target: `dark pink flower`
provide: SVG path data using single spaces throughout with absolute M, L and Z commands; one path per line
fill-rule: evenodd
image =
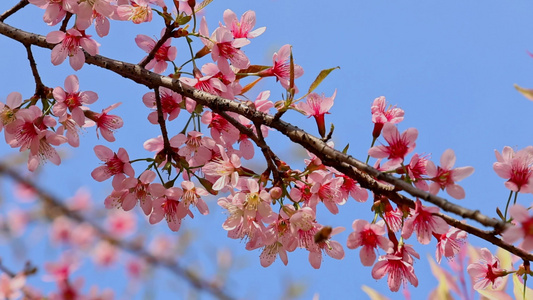
M 375 99 L 371 107 L 372 118 L 372 122 L 375 123 L 373 133 L 373 137 L 376 138 L 380 136 L 383 127 L 385 123 L 391 123 L 396 124 L 402 121 L 404 117 L 404 111 L 401 109 L 394 106 L 387 107 L 386 98 L 382 96 Z
M 376 251 L 378 247 L 388 252 L 393 247 L 393 243 L 390 240 L 383 236 L 385 234 L 386 230 L 384 222 L 380 222 L 372 225 L 365 220 L 355 220 L 352 225 L 354 231 L 348 236 L 347 245 L 348 249 L 355 249 L 361 246 L 360 257 L 361 263 L 365 266 L 372 266 L 377 258 Z
M 145 67 L 148 70 L 154 69 L 154 72 L 160 74 L 167 69 L 167 61 L 174 61 L 177 55 L 177 51 L 176 47 L 170 45 L 171 43 L 171 39 L 167 39 L 163 45 L 156 51 L 155 56 Z M 148 53 L 152 51 L 155 46 L 157 42 L 153 39 L 145 35 L 140 34 L 135 37 L 136 44 L 142 49 Z
M 47 34 L 46 41 L 53 44 L 58 44 L 52 49 L 51 56 L 52 64 L 57 65 L 61 64 L 66 58 L 68 56 L 71 67 L 76 71 L 82 68 L 82 67 L 85 62 L 85 55 L 82 50 L 82 48 L 89 54 L 94 56 L 94 55 L 98 54 L 98 50 L 99 44 L 90 38 L 90 35 L 86 35 L 76 29 L 72 28 L 66 31 L 66 33 L 61 31 L 54 31 Z
M 309 117 L 314 117 L 316 121 L 318 127 L 319 133 L 321 137 L 325 137 L 326 131 L 325 126 L 325 122 L 324 118 L 325 114 L 329 114 L 329 111 L 333 105 L 334 100 L 336 95 L 336 89 L 334 93 L 331 97 L 325 97 L 323 94 L 319 95 L 315 93 L 312 93 L 307 96 L 307 101 L 296 104 L 296 107 L 303 112 Z
M 438 240 L 436 252 L 436 259 L 439 264 L 443 256 L 449 259 L 453 257 L 458 253 L 459 253 L 460 249 L 463 245 L 467 236 L 466 232 L 454 227 L 450 227 L 446 233 L 439 235 L 435 235 Z
M 286 45 L 282 46 L 278 52 L 274 53 L 273 58 L 273 66 L 267 69 L 260 72 L 259 71 L 259 75 L 263 77 L 272 76 L 276 76 L 277 79 L 285 89 L 289 89 L 290 85 L 290 61 L 291 45 Z M 302 67 L 298 65 L 294 64 L 294 79 L 298 78 L 302 76 L 304 72 Z M 295 86 L 296 91 L 295 91 L 297 94 L 298 90 Z
M 232 32 L 234 39 L 241 38 L 245 38 L 249 39 L 254 38 L 262 34 L 266 29 L 266 27 L 262 27 L 252 31 L 253 27 L 255 26 L 256 20 L 256 16 L 254 11 L 246 11 L 241 17 L 239 22 L 235 13 L 229 9 L 224 11 L 223 17 L 226 27 Z
M 409 128 L 400 135 L 399 131 L 393 123 L 385 123 L 383 130 L 383 138 L 388 142 L 388 146 L 383 145 L 371 147 L 368 152 L 371 157 L 378 158 L 388 158 L 389 160 L 381 167 L 384 169 L 393 169 L 399 167 L 403 162 L 406 155 L 413 151 L 416 145 L 415 141 L 416 141 L 418 134 L 417 128 Z
M 392 254 L 388 254 L 380 257 L 378 262 L 374 266 L 372 270 L 372 277 L 375 279 L 380 279 L 388 274 L 388 284 L 391 291 L 396 292 L 398 291 L 402 283 L 410 282 L 414 287 L 418 287 L 418 280 L 414 272 L 413 262 L 409 252 L 410 250 L 400 245 L 400 249 L 396 252 Z
M 407 239 L 411 236 L 413 231 L 416 231 L 418 241 L 422 244 L 428 244 L 431 240 L 432 234 L 442 234 L 447 232 L 449 227 L 448 225 L 441 217 L 434 215 L 439 212 L 439 207 L 424 207 L 420 200 L 416 200 L 415 209 L 410 209 L 411 216 L 405 220 L 402 232 L 402 238 Z
M 533 145 L 520 150 L 515 153 L 511 147 L 507 146 L 503 149 L 502 154 L 495 150 L 497 161 L 493 165 L 494 170 L 500 178 L 509 179 L 504 185 L 513 192 L 529 193 L 533 191 L 533 173 L 531 167 L 533 163 Z

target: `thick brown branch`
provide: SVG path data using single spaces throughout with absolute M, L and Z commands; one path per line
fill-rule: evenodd
M 160 266 L 168 270 L 187 281 L 195 288 L 201 291 L 205 291 L 220 299 L 234 299 L 219 287 L 201 278 L 194 272 L 181 266 L 172 260 L 164 260 L 155 256 L 137 244 L 138 243 L 127 242 L 117 239 L 108 233 L 97 224 L 76 211 L 72 211 L 67 207 L 57 198 L 31 181 L 25 178 L 17 171 L 0 163 L 0 173 L 7 176 L 21 184 L 31 187 L 44 203 L 52 211 L 57 211 L 75 221 L 82 223 L 90 224 L 95 230 L 100 238 L 109 242 L 114 245 L 139 257 L 144 259 L 155 266 Z

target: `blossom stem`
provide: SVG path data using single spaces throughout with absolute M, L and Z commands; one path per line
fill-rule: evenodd
M 374 145 L 377 139 L 377 137 L 373 137 L 373 140 L 372 140 L 370 148 L 372 148 Z M 366 164 L 368 164 L 368 160 L 369 162 L 370 155 L 367 155 L 367 157 L 365 163 Z
M 504 221 L 507 222 L 507 213 L 510 202 L 513 192 L 514 191 L 511 191 L 508 199 L 506 205 L 504 213 Z

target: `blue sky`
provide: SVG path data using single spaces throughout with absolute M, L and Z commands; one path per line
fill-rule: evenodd
M 504 207 L 508 194 L 501 179 L 493 172 L 494 150 L 509 146 L 520 149 L 533 143 L 530 121 L 533 104 L 513 89 L 513 83 L 533 88 L 533 59 L 526 53 L 533 50 L 531 39 L 533 24 L 530 14 L 533 4 L 528 1 L 485 1 L 482 6 L 475 2 L 365 1 L 256 1 L 213 1 L 206 11 L 209 29 L 213 30 L 222 19 L 222 12 L 229 7 L 239 16 L 247 10 L 256 10 L 257 26 L 267 26 L 266 32 L 243 49 L 254 64 L 270 64 L 272 53 L 285 44 L 292 44 L 295 61 L 304 68 L 305 75 L 296 81 L 301 91 L 305 91 L 320 70 L 338 66 L 316 91 L 329 96 L 337 89 L 335 104 L 325 122 L 335 124 L 334 142 L 342 149 L 349 142 L 351 155 L 364 161 L 371 139 L 370 105 L 375 97 L 383 96 L 406 111 L 405 120 L 398 126 L 401 131 L 413 126 L 419 130 L 416 152 L 430 154 L 435 162 L 446 149 L 453 148 L 457 156 L 456 166 L 473 166 L 477 171 L 461 183 L 468 196 L 457 203 L 495 217 L 495 206 Z M 289 254 L 289 264 L 286 268 L 279 260 L 266 270 L 259 265 L 259 251 L 245 251 L 243 242 L 228 239 L 220 225 L 225 218 L 212 199 L 212 214 L 187 221 L 186 228 L 200 232 L 191 259 L 200 260 L 207 271 L 216 247 L 229 247 L 244 267 L 233 274 L 230 288 L 236 295 L 257 299 L 275 298 L 288 280 L 306 283 L 307 291 L 301 299 L 309 299 L 316 292 L 324 299 L 354 298 L 361 294 L 361 284 L 367 284 L 394 299 L 402 295 L 388 292 L 385 279 L 377 281 L 370 277 L 371 268 L 361 267 L 358 250 L 346 249 L 346 257 L 341 262 L 325 257 L 320 270 L 312 269 L 303 250 Z M 96 91 L 100 98 L 93 107 L 98 110 L 120 101 L 124 103 L 114 111 L 123 117 L 126 125 L 116 133 L 117 143 L 111 144 L 96 138 L 92 127 L 83 135 L 80 149 L 68 149 L 68 156 L 61 167 L 46 164 L 42 183 L 62 197 L 70 197 L 80 185 L 92 188 L 97 206 L 110 190 L 110 182 L 96 183 L 89 174 L 99 163 L 92 150 L 94 144 L 103 144 L 113 149 L 126 146 L 132 158 L 151 156 L 141 147 L 144 140 L 158 135 L 157 128 L 146 121 L 147 110 L 140 100 L 147 89 L 87 64 L 76 75 L 80 78 L 81 89 Z M 130 62 L 140 62 L 145 53 L 134 44 L 134 36 L 139 33 L 158 37 L 162 22 L 154 15 L 155 21 L 149 24 L 112 23 L 110 36 L 98 40 L 101 54 Z M 33 92 L 34 87 L 23 46 L 1 37 L 0 50 L 4 71 L 0 73 L 0 101 L 13 91 L 20 91 L 27 99 Z M 351 200 L 336 217 L 324 211 L 318 216 L 319 222 L 348 228 L 336 238 L 344 245 L 354 218 L 371 220 L 370 203 L 359 204 Z M 49 62 L 49 50 L 36 50 L 39 69 L 46 85 L 62 87 L 65 76 L 75 73 L 66 63 L 54 68 Z M 434 243 L 417 248 L 422 259 L 414 265 L 420 282 L 418 289 L 409 288 L 414 298 L 425 297 L 437 282 L 429 273 L 426 254 L 434 255 Z M 45 35 L 50 29 L 42 21 L 42 10 L 29 6 L 6 22 Z M 274 132 L 269 140 L 283 158 L 301 168 L 301 149 Z M 278 100 L 284 91 L 272 81 L 264 80 L 249 94 L 252 99 L 264 88 L 272 91 L 272 100 Z M 314 121 L 294 112 L 285 114 L 289 121 L 316 134 Z M 178 47 L 178 62 L 186 58 L 187 50 L 181 43 L 172 43 Z M 7 157 L 17 151 L 0 144 L 0 154 Z M 0 12 L 12 6 L 16 1 L 8 0 L 0 3 Z M 527 206 L 533 200 L 531 195 L 520 196 L 519 201 Z M 171 289 L 164 288 L 157 294 L 162 299 L 169 295 Z M 163 223 L 154 230 L 171 234 Z M 479 246 L 487 246 L 472 236 L 469 242 Z M 164 271 L 160 276 L 170 281 Z

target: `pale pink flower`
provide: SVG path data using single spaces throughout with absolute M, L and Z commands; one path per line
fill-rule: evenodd
M 325 137 L 326 131 L 325 126 L 325 122 L 324 118 L 325 114 L 329 114 L 329 111 L 333 105 L 334 100 L 336 95 L 336 89 L 334 93 L 331 97 L 325 97 L 324 94 L 320 95 L 312 93 L 307 96 L 307 101 L 296 104 L 297 109 L 302 111 L 309 117 L 314 117 L 316 121 L 318 127 L 319 133 L 321 137 Z
M 403 212 L 398 208 L 393 209 L 392 205 L 391 204 L 387 202 L 385 206 L 383 214 L 383 218 L 385 222 L 389 229 L 393 232 L 397 232 L 402 228 L 403 222 Z
M 68 55 L 69 57 L 69 62 L 72 68 L 77 71 L 80 70 L 85 62 L 85 56 L 82 50 L 82 48 L 90 55 L 94 56 L 94 55 L 98 54 L 98 50 L 99 44 L 90 38 L 90 36 L 71 27 L 66 33 L 61 31 L 54 31 L 47 34 L 46 39 L 47 43 L 58 44 L 52 49 L 51 56 L 52 64 L 57 65 L 61 64 L 65 60 Z
M 97 34 L 101 37 L 105 36 L 109 33 L 110 25 L 109 18 L 113 17 L 116 10 L 116 6 L 110 4 L 110 0 L 93 0 L 91 1 L 84 1 L 80 2 L 78 8 L 78 12 L 76 16 L 76 28 L 79 30 L 86 30 L 94 21 Z
M 271 76 L 276 76 L 277 79 L 285 89 L 289 89 L 290 85 L 290 61 L 291 45 L 286 45 L 282 46 L 278 52 L 274 53 L 273 58 L 273 66 L 258 73 L 261 77 Z M 302 76 L 304 72 L 302 67 L 298 65 L 294 64 L 294 79 L 298 78 Z M 296 94 L 298 91 L 295 86 Z
M 115 153 L 110 149 L 105 146 L 101 145 L 96 145 L 94 149 L 96 155 L 100 160 L 104 162 L 104 165 L 98 167 L 92 171 L 91 176 L 97 181 L 101 182 L 115 175 L 113 182 L 114 180 L 113 186 L 118 186 L 119 182 L 114 182 L 119 180 L 120 177 L 115 176 L 119 174 L 126 174 L 127 176 L 134 177 L 134 171 L 129 161 L 129 156 L 124 148 L 119 148 L 118 153 Z
M 241 17 L 239 22 L 235 13 L 229 9 L 224 11 L 223 18 L 226 26 L 232 33 L 234 38 L 247 38 L 249 39 L 257 37 L 263 33 L 266 29 L 266 27 L 261 27 L 252 31 L 255 25 L 256 21 L 256 16 L 254 11 L 246 11 Z
M 470 264 L 467 268 L 467 272 L 476 279 L 476 283 L 474 285 L 474 289 L 482 289 L 486 288 L 491 283 L 493 289 L 497 289 L 503 282 L 503 276 L 505 276 L 509 273 L 506 270 L 500 269 L 500 262 L 498 258 L 492 255 L 490 251 L 486 248 L 482 248 L 480 253 L 481 258 L 479 262 Z
M 418 135 L 417 129 L 413 128 L 409 128 L 400 135 L 400 134 L 396 126 L 392 123 L 385 123 L 383 130 L 383 137 L 389 145 L 387 146 L 383 145 L 371 147 L 368 152 L 371 157 L 378 158 L 386 158 L 390 159 L 381 167 L 388 170 L 399 167 L 404 161 L 405 156 L 414 150 L 416 144 L 415 142 Z
M 159 90 L 162 110 L 164 119 L 171 121 L 177 118 L 180 112 L 180 104 L 182 101 L 182 96 L 169 89 L 164 87 L 160 87 Z M 143 103 L 149 108 L 156 110 L 152 112 L 148 115 L 148 120 L 153 124 L 158 124 L 157 105 L 156 103 L 155 92 L 147 92 L 143 97 Z
M 110 233 L 117 236 L 123 237 L 131 234 L 136 231 L 137 224 L 137 220 L 135 214 L 134 214 L 119 210 L 115 210 L 107 216 L 107 227 Z
M 309 191 L 314 195 L 311 197 L 319 199 L 310 199 L 310 206 L 314 208 L 317 204 L 314 204 L 320 200 L 332 214 L 337 214 L 339 210 L 337 205 L 341 205 L 345 204 L 346 200 L 342 195 L 340 189 L 343 183 L 343 179 L 339 177 L 333 178 L 333 173 L 320 170 L 310 173 L 309 178 L 311 182 L 312 180 L 312 185 Z
M 176 47 L 170 45 L 172 40 L 169 37 L 163 44 L 156 52 L 154 57 L 145 67 L 145 69 L 150 70 L 153 68 L 155 73 L 161 74 L 163 72 L 167 69 L 167 61 L 174 61 L 177 55 L 177 51 Z M 135 37 L 136 44 L 143 50 L 148 53 L 150 53 L 156 45 L 157 42 L 153 39 L 145 35 L 140 34 Z M 162 35 L 164 32 L 162 30 Z
M 186 135 L 181 133 L 171 138 L 169 142 L 172 148 L 179 148 L 178 154 L 185 157 L 191 167 L 202 166 L 211 159 L 212 154 L 212 150 L 215 146 L 215 141 L 209 137 L 205 137 L 202 133 L 195 131 L 189 131 Z
M 207 196 L 210 194 L 203 188 L 199 187 L 195 187 L 194 183 L 190 181 L 182 181 L 181 185 L 183 190 L 183 195 L 182 193 L 181 199 L 185 207 L 189 208 L 190 205 L 196 207 L 201 214 L 205 215 L 209 213 L 209 209 L 207 205 L 201 196 Z
M 126 211 L 133 209 L 138 201 L 140 202 L 140 206 L 145 214 L 145 215 L 149 215 L 152 210 L 152 206 L 153 196 L 149 193 L 150 188 L 149 187 L 150 185 L 156 177 L 156 173 L 150 170 L 146 170 L 138 178 L 130 177 L 123 180 L 121 187 L 129 192 L 124 196 L 122 203 L 122 208 Z
M 139 24 L 145 22 L 150 22 L 152 19 L 152 10 L 149 6 L 151 1 L 147 0 L 130 0 L 131 5 L 126 4 L 118 6 L 116 12 L 120 20 L 130 20 L 135 24 Z
M 44 22 L 51 26 L 58 24 L 65 16 L 67 12 L 73 13 L 77 13 L 78 4 L 78 0 L 29 0 L 29 2 L 43 9 L 45 9 L 45 13 L 43 17 Z
M 375 279 L 381 279 L 388 273 L 388 284 L 391 291 L 396 292 L 398 291 L 402 283 L 410 282 L 414 287 L 418 287 L 418 280 L 414 272 L 414 268 L 412 264 L 413 263 L 408 252 L 409 250 L 402 246 L 401 245 L 399 251 L 392 254 L 388 254 L 380 257 L 378 262 L 374 266 L 372 270 L 372 277 Z
M 119 257 L 119 250 L 116 246 L 105 240 L 101 240 L 103 241 L 98 242 L 92 250 L 92 254 L 95 264 L 106 267 L 110 266 L 117 262 Z
M 256 218 L 258 212 L 259 213 L 263 222 L 270 223 L 276 220 L 272 219 L 278 216 L 272 211 L 270 194 L 262 187 L 260 187 L 259 183 L 256 179 L 248 178 L 242 178 L 239 180 L 238 187 L 242 191 L 235 194 L 232 202 L 242 204 L 244 211 L 244 218 Z
M 65 80 L 65 91 L 63 88 L 59 87 L 54 88 L 53 93 L 56 103 L 53 107 L 53 112 L 56 117 L 58 117 L 60 122 L 66 120 L 67 116 L 67 108 L 72 114 L 73 119 L 81 128 L 85 123 L 85 116 L 82 107 L 86 104 L 92 104 L 98 99 L 98 95 L 94 92 L 91 91 L 79 92 L 79 81 L 77 75 L 69 75 Z
M 86 116 L 95 122 L 97 127 L 97 135 L 99 138 L 98 131 L 99 129 L 102 137 L 106 140 L 110 142 L 115 142 L 114 131 L 122 127 L 123 126 L 123 122 L 122 118 L 116 115 L 108 115 L 109 111 L 119 106 L 121 102 L 112 105 L 107 108 L 102 110 L 102 113 L 95 113 L 91 111 L 87 112 Z
M 5 133 L 6 142 L 13 148 L 20 147 L 20 151 L 30 149 L 30 154 L 28 160 L 28 170 L 35 171 L 38 166 L 47 159 L 56 165 L 60 164 L 61 160 L 57 152 L 52 146 L 58 146 L 68 141 L 66 138 L 52 131 L 48 130 L 49 127 L 52 128 L 56 125 L 56 121 L 50 116 L 42 116 L 42 111 L 37 106 L 33 105 L 28 108 L 17 111 L 16 116 L 17 119 L 6 126 Z
M 169 228 L 173 231 L 178 231 L 181 225 L 182 220 L 190 211 L 180 199 L 183 194 L 183 190 L 179 188 L 174 187 L 167 189 L 161 184 L 154 183 L 150 187 L 150 191 L 154 196 L 155 198 L 153 202 L 153 209 L 149 219 L 150 224 L 155 224 L 159 222 L 165 217 Z
M 331 240 L 331 236 L 335 235 L 344 231 L 346 229 L 343 227 L 337 227 L 331 229 L 331 233 L 327 235 L 326 239 L 317 243 L 316 244 L 319 251 L 311 250 L 309 252 L 309 256 L 308 258 L 313 268 L 318 269 L 320 268 L 322 260 L 322 252 L 324 252 L 329 256 L 335 259 L 340 260 L 344 258 L 345 254 L 344 250 L 341 244 L 337 241 Z M 318 229 L 319 231 L 325 228 L 319 226 Z
M 354 231 L 348 236 L 347 245 L 348 249 L 355 249 L 361 246 L 360 257 L 361 263 L 365 266 L 372 266 L 377 258 L 376 251 L 378 247 L 379 247 L 387 252 L 393 247 L 393 243 L 387 238 L 383 236 L 386 232 L 386 230 L 384 222 L 380 222 L 373 224 L 368 223 L 366 220 L 354 220 L 352 227 Z
M 386 100 L 384 96 L 380 96 L 382 97 L 375 98 L 372 104 L 371 108 L 372 118 L 372 122 L 375 123 L 373 131 L 373 137 L 376 138 L 381 134 L 381 131 L 385 123 L 391 123 L 396 124 L 400 122 L 404 119 L 404 111 L 401 109 L 394 106 L 387 107 Z
M 405 167 L 410 180 L 413 182 L 416 187 L 422 190 L 427 191 L 430 189 L 424 177 L 423 176 L 427 175 L 426 167 L 428 160 L 426 156 L 421 156 L 418 154 L 414 154 L 411 158 L 410 163 L 407 165 Z M 402 174 L 405 172 L 403 168 L 399 167 L 396 171 L 398 174 Z
M 533 191 L 533 173 L 531 167 L 533 163 L 533 146 L 529 146 L 516 152 L 510 147 L 506 146 L 503 150 L 501 155 L 496 149 L 495 152 L 497 160 L 493 165 L 494 170 L 500 178 L 509 179 L 504 185 L 513 192 L 529 193 Z
M 523 241 L 519 247 L 528 252 L 533 250 L 533 217 L 529 215 L 529 210 L 523 206 L 519 204 L 515 204 L 509 208 L 511 217 L 513 220 L 513 224 L 504 231 L 502 235 L 502 239 L 506 242 L 511 244 L 523 238 Z
M 426 167 L 427 174 L 433 182 L 429 185 L 429 193 L 436 195 L 440 189 L 444 190 L 452 197 L 456 199 L 463 199 L 465 196 L 465 192 L 463 188 L 455 183 L 469 176 L 474 172 L 474 168 L 469 166 L 452 169 L 456 159 L 453 149 L 447 149 L 440 158 L 440 166 L 436 167 L 432 161 L 428 161 Z
M 229 60 L 234 67 L 240 69 L 246 69 L 250 64 L 249 60 L 242 50 L 239 49 L 251 42 L 246 38 L 235 38 L 234 40 L 233 34 L 230 30 L 224 27 L 218 27 L 212 34 L 210 39 L 203 38 L 202 41 L 211 51 L 212 60 L 220 64 L 224 64 L 223 60 Z M 200 34 L 206 37 L 209 36 L 209 33 L 205 17 L 203 17 L 200 24 Z
M 467 236 L 467 233 L 464 231 L 454 227 L 450 227 L 446 233 L 439 235 L 435 235 L 438 240 L 436 252 L 436 261 L 440 264 L 442 256 L 450 259 L 456 255 L 460 250 L 464 243 Z
M 73 147 L 79 147 L 79 132 L 81 127 L 72 118 L 72 116 L 67 114 L 66 116 L 67 116 L 65 120 L 64 121 L 60 121 L 60 125 L 56 131 L 58 135 L 64 135 L 66 138 L 69 145 Z
M 434 215 L 440 211 L 438 207 L 424 207 L 419 199 L 417 199 L 414 210 L 410 208 L 410 217 L 405 220 L 402 232 L 402 237 L 407 240 L 415 230 L 418 241 L 422 244 L 429 244 L 433 233 L 438 234 L 443 234 L 447 232 L 449 227 L 448 225 L 441 217 Z
M 7 125 L 11 123 L 16 120 L 16 113 L 18 109 L 22 103 L 22 95 L 18 92 L 12 92 L 7 96 L 5 104 L 0 101 L 0 131 Z
M 3 272 L 0 276 L 0 299 L 17 299 L 22 296 L 22 289 L 24 286 L 26 281 L 26 277 L 22 274 L 18 274 L 13 277 L 11 277 Z
M 221 145 L 217 145 L 220 151 L 221 157 L 211 161 L 206 164 L 201 168 L 205 175 L 213 176 L 216 180 L 213 185 L 213 189 L 217 191 L 221 190 L 225 187 L 230 184 L 234 187 L 236 185 L 239 177 L 237 169 L 241 167 L 241 162 L 239 157 L 235 154 L 227 155 L 225 150 Z

